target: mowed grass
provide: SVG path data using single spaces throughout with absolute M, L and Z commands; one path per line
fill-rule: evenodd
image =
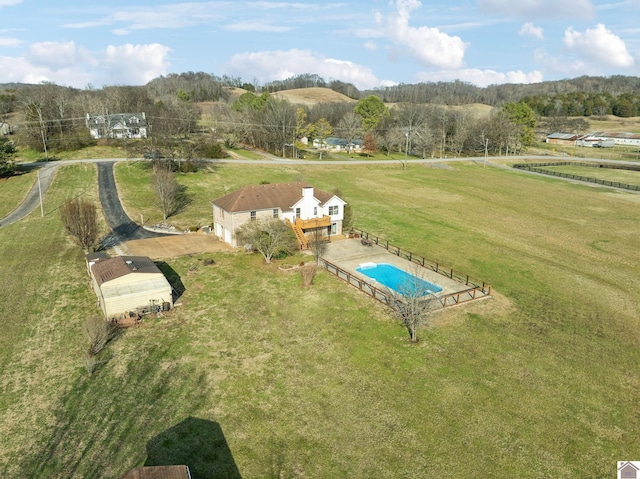
M 635 289 L 640 276 L 637 253 L 639 195 L 620 193 L 471 164 L 456 164 L 450 168 L 379 166 L 223 166 L 211 172 L 179 176 L 194 200 L 175 220 L 187 225 L 210 217 L 210 200 L 248 183 L 305 180 L 326 191 L 339 187 L 354 210 L 356 224 L 407 248 L 494 284 L 495 298 L 437 314 L 435 327 L 421 333 L 422 342 L 414 346 L 386 309 L 326 273 L 319 273 L 313 288 L 301 289 L 299 276 L 264 264 L 258 256 L 221 253 L 167 260 L 186 286 L 181 305 L 169 314 L 123 333 L 100 357 L 104 363 L 94 377 L 87 377 L 81 365 L 83 317 L 96 311 L 81 252 L 63 236 L 57 216 L 36 217 L 0 230 L 2 303 L 15 305 L 5 315 L 9 338 L 2 343 L 2 386 L 0 394 L 0 474 L 4 477 L 116 477 L 136 465 L 188 460 L 195 477 L 381 477 L 607 477 L 615 474 L 616 460 L 633 457 L 640 447 L 640 421 L 637 408 L 640 300 Z M 118 165 L 116 172 L 129 211 L 151 211 L 154 202 L 142 193 L 150 172 L 136 165 Z M 46 201 L 65 198 L 66 188 L 86 188 L 96 180 L 92 167 L 63 167 Z M 3 279 L 18 271 L 16 280 Z M 204 266 L 209 257 L 217 264 Z
M 32 186 L 37 179 L 37 174 L 34 170 L 30 172 L 24 172 L 20 174 L 5 178 L 0 178 L 0 198 L 3 198 L 0 202 L 0 219 L 12 212 L 23 200 Z
M 624 183 L 629 185 L 640 186 L 640 171 L 625 170 L 621 169 L 605 168 L 587 167 L 583 166 L 563 165 L 559 166 L 545 167 L 545 168 L 562 173 L 579 176 L 614 182 Z

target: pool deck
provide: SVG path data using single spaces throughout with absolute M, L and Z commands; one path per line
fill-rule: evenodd
M 360 238 L 333 241 L 329 244 L 323 258 L 327 261 L 370 283 L 375 282 L 371 278 L 358 272 L 356 269 L 360 264 L 369 262 L 378 263 L 387 263 L 395 266 L 409 273 L 442 287 L 442 291 L 437 296 L 468 290 L 469 286 L 437 273 L 428 268 L 424 268 L 404 258 L 389 252 L 385 248 L 374 243 L 370 246 L 363 245 Z

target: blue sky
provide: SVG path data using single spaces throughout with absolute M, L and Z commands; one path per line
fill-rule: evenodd
M 305 73 L 316 73 L 327 81 L 335 79 L 355 84 L 360 90 L 403 83 L 461 80 L 481 86 L 504 83 L 528 83 L 590 75 L 640 75 L 640 0 L 605 1 L 597 0 L 382 0 L 330 2 L 310 1 L 158 1 L 132 0 L 86 1 L 0 0 L 0 83 L 15 82 L 37 83 L 44 81 L 81 88 L 111 85 L 141 85 L 161 75 L 191 71 L 238 77 L 247 82 L 261 84 Z

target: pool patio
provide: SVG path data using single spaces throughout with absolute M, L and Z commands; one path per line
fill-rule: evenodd
M 385 248 L 374 243 L 370 245 L 363 244 L 361 238 L 352 238 L 330 242 L 322 258 L 366 282 L 373 283 L 372 279 L 356 270 L 361 263 L 386 263 L 391 264 L 409 273 L 442 287 L 442 291 L 437 296 L 458 293 L 468 290 L 470 286 L 437 273 L 431 269 L 416 264 L 401 256 L 391 253 Z

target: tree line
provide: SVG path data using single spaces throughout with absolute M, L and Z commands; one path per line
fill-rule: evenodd
M 532 143 L 536 117 L 546 132 L 582 129 L 586 124 L 567 119 L 610 114 L 626 117 L 640 115 L 640 79 L 633 77 L 587 77 L 528 85 L 497 85 L 481 88 L 459 81 L 390 86 L 369 91 L 360 91 L 352 84 L 335 80 L 327 81 L 315 74 L 305 74 L 260 86 L 235 77 L 217 76 L 201 72 L 187 72 L 158 77 L 144 86 L 111 86 L 77 89 L 46 83 L 36 85 L 14 84 L 0 85 L 0 122 L 14 126 L 12 139 L 17 147 L 27 147 L 44 153 L 45 158 L 52 152 L 72 150 L 95 144 L 85 124 L 86 114 L 97 115 L 128 112 L 145 112 L 151 134 L 142 147 L 149 151 L 161 151 L 162 155 L 174 158 L 188 158 L 223 155 L 218 140 L 223 139 L 229 147 L 236 143 L 243 143 L 283 156 L 304 156 L 305 145 L 300 142 L 301 138 L 319 139 L 322 144 L 329 136 L 341 137 L 350 145 L 356 140 L 361 141 L 366 152 L 402 153 L 421 156 L 453 156 L 482 153 L 499 154 L 521 152 Z M 356 107 L 350 102 L 322 103 L 311 106 L 295 106 L 270 95 L 278 90 L 313 87 L 330 88 L 356 100 Z M 479 115 L 454 106 L 480 102 L 494 107 L 489 114 Z M 372 125 L 365 106 L 370 106 L 378 100 L 388 111 Z M 202 122 L 200 106 L 204 102 L 211 104 L 207 122 Z M 119 143 L 125 150 L 135 146 L 122 138 Z M 238 98 L 235 88 L 241 88 L 246 92 Z

